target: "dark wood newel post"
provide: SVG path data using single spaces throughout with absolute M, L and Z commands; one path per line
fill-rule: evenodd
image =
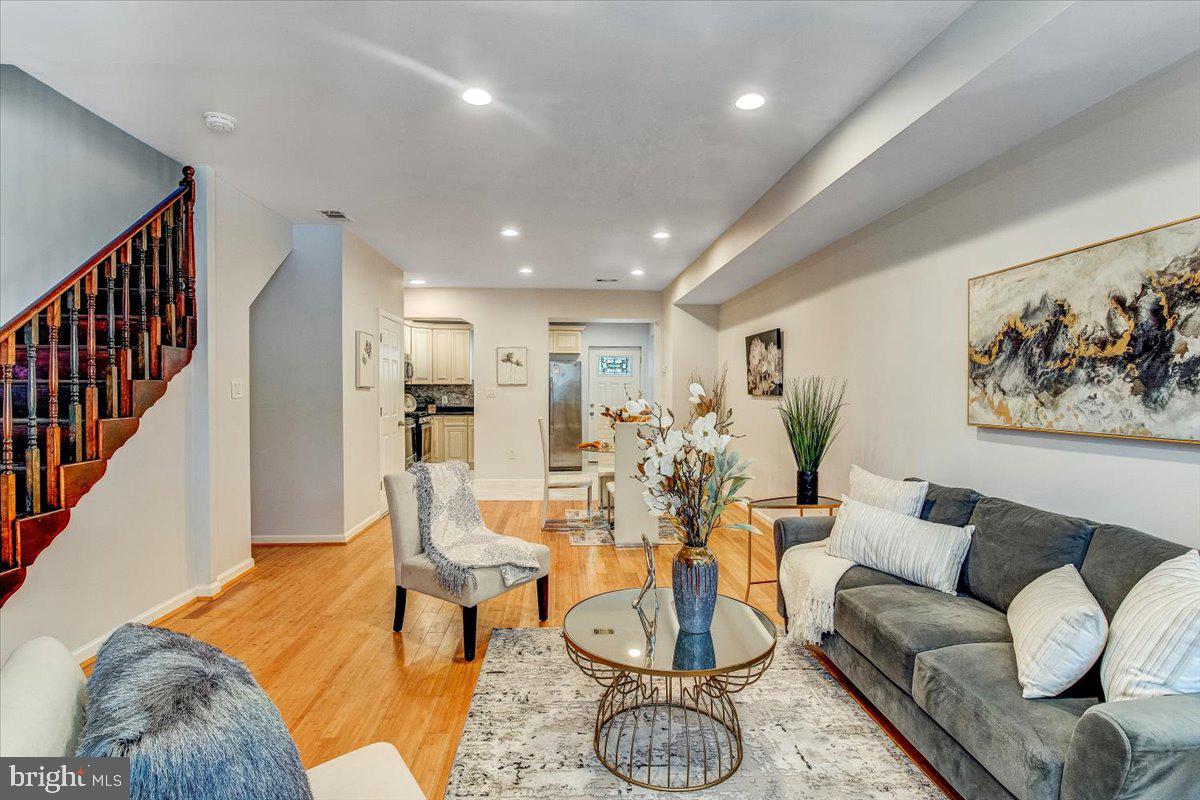
M 188 348 L 194 347 L 196 343 L 196 330 L 198 325 L 196 303 L 196 282 L 194 246 L 195 169 L 191 166 L 184 166 L 183 171 L 184 177 L 179 184 L 187 189 L 183 197 L 184 219 L 184 242 L 185 264 L 181 265 L 186 275 L 186 295 L 184 308 L 185 342 Z

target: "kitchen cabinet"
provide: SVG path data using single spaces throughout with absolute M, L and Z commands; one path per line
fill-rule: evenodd
M 413 374 L 410 383 L 430 383 L 432 379 L 432 349 L 431 338 L 432 330 L 427 326 L 414 323 L 411 327 L 411 350 L 410 354 L 413 367 Z
M 432 438 L 432 450 L 429 462 L 458 461 L 466 461 L 472 469 L 474 465 L 474 430 L 473 415 L 435 415 L 429 419 Z
M 444 385 L 472 383 L 471 332 L 470 326 L 414 322 L 409 324 L 410 332 L 410 357 L 413 364 L 413 376 L 410 383 Z
M 555 327 L 549 329 L 549 353 L 554 354 L 579 354 L 581 350 L 581 340 L 583 328 L 575 327 Z

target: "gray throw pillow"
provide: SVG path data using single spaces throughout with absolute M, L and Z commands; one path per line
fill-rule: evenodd
M 242 663 L 196 639 L 164 629 L 127 623 L 112 634 L 101 647 L 88 685 L 84 727 L 76 754 L 85 757 L 129 757 L 131 794 L 134 800 L 311 800 L 312 796 L 296 747 L 277 709 Z

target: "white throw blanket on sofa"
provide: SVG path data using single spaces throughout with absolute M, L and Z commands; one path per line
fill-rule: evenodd
M 829 539 L 797 545 L 788 549 L 782 557 L 779 570 L 779 583 L 784 598 L 788 616 L 789 639 L 794 643 L 819 645 L 823 635 L 834 629 L 834 603 L 837 584 L 847 570 L 855 565 L 855 561 L 828 555 L 826 549 Z
M 421 543 L 424 554 L 433 563 L 439 583 L 446 591 L 459 596 L 477 584 L 473 568 L 499 567 L 505 587 L 529 580 L 540 568 L 535 552 L 528 542 L 516 537 L 498 535 L 484 525 L 473 490 L 467 465 L 463 462 L 423 463 L 413 466 Z

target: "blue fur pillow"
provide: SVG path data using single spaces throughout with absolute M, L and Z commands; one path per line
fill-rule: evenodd
M 133 800 L 311 800 L 311 790 L 296 747 L 277 709 L 242 663 L 196 639 L 164 629 L 128 623 L 113 633 L 101 647 L 88 685 L 84 727 L 76 754 L 85 757 L 129 757 Z

